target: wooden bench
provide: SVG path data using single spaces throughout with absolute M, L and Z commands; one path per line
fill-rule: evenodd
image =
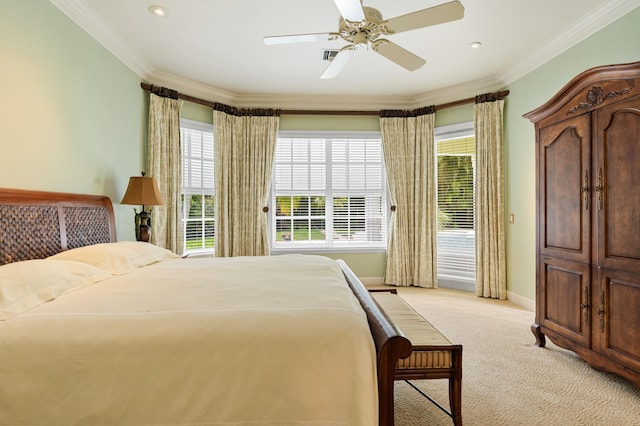
M 395 325 L 409 340 L 412 346 L 411 355 L 396 362 L 394 380 L 404 380 L 421 394 L 452 418 L 454 426 L 462 426 L 461 406 L 462 380 L 462 345 L 452 343 L 398 295 L 395 289 L 389 290 L 370 290 L 374 299 Z M 449 379 L 449 410 L 414 385 L 409 381 L 423 379 Z

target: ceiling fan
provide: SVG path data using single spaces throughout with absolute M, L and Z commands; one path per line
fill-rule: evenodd
M 267 45 L 336 40 L 341 39 L 347 42 L 346 46 L 342 47 L 321 76 L 322 79 L 334 78 L 340 72 L 356 50 L 370 48 L 388 59 L 410 71 L 416 70 L 425 64 L 425 60 L 383 37 L 397 33 L 408 31 L 457 20 L 464 16 L 464 8 L 460 2 L 456 0 L 386 20 L 378 10 L 370 7 L 363 7 L 360 0 L 334 0 L 341 15 L 338 26 L 338 32 L 270 36 L 264 37 L 263 42 Z

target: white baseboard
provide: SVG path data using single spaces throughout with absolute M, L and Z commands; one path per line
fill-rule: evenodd
M 508 291 L 507 294 L 507 299 L 511 302 L 524 308 L 530 311 L 535 312 L 535 301 L 531 299 L 524 297 L 512 292 Z

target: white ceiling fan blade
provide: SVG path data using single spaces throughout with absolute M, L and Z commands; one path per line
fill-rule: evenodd
M 332 40 L 333 36 L 329 33 L 311 33 L 309 34 L 283 35 L 279 36 L 270 36 L 264 37 L 263 42 L 264 44 L 269 45 L 285 44 L 296 43 L 308 42 L 325 41 Z
M 386 58 L 410 71 L 414 71 L 423 66 L 426 62 L 425 60 L 394 43 L 384 39 L 380 39 L 372 46 L 375 51 Z
M 320 78 L 323 79 L 328 79 L 336 77 L 344 67 L 349 60 L 356 51 L 350 48 L 348 49 L 344 49 L 338 52 L 338 53 L 327 67 L 323 73 Z
M 464 8 L 462 4 L 456 0 L 436 6 L 411 13 L 393 18 L 387 20 L 387 28 L 390 33 L 398 33 L 435 25 L 461 19 L 464 15 Z
M 365 18 L 363 8 L 360 0 L 335 0 L 335 3 L 343 19 L 350 21 L 356 22 L 363 21 Z

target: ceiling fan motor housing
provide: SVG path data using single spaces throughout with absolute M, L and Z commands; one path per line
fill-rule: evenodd
M 339 19 L 339 34 L 342 39 L 351 44 L 358 45 L 365 45 L 376 40 L 382 35 L 388 34 L 382 14 L 377 9 L 369 7 L 363 7 L 365 20 L 357 22 L 348 21 L 341 17 Z

